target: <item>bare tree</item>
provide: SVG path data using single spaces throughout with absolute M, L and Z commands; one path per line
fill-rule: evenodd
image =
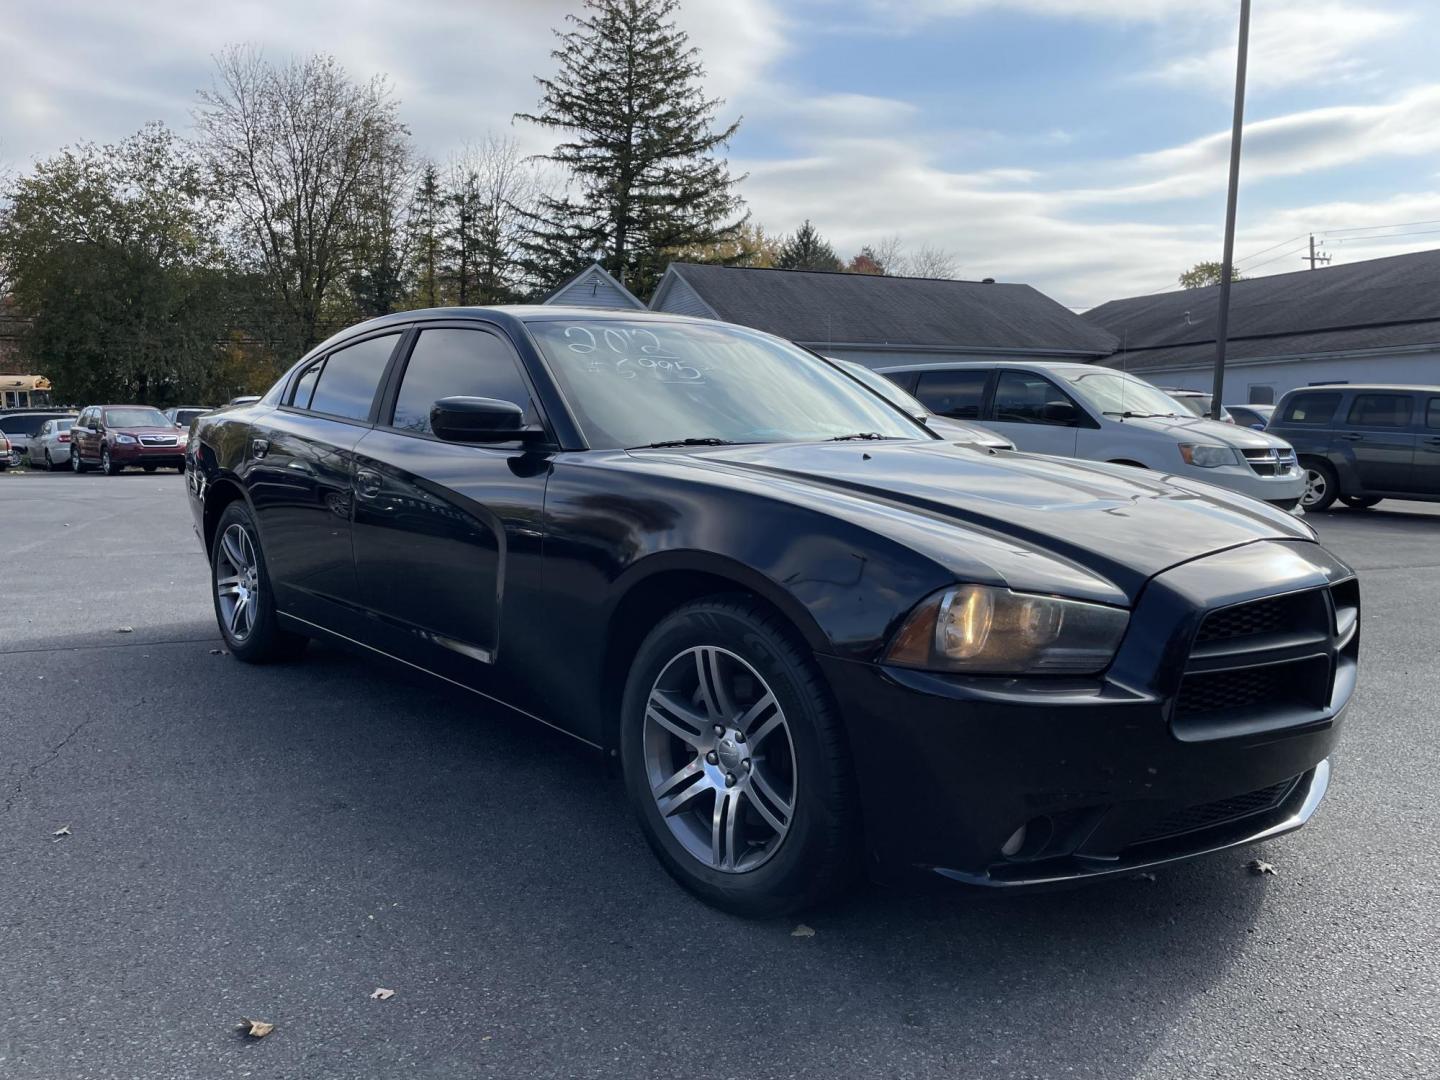
M 864 258 L 856 272 L 879 273 L 890 276 L 941 278 L 955 278 L 961 267 L 958 256 L 953 252 L 933 245 L 923 245 L 912 251 L 897 233 L 862 248 Z M 878 266 L 879 270 L 871 269 L 871 265 Z
M 516 140 L 491 135 L 479 143 L 468 145 L 450 161 L 445 187 L 448 216 L 445 249 L 447 268 L 456 302 L 462 304 L 507 302 L 518 299 L 523 291 L 521 250 L 544 192 L 537 163 L 523 155 Z
M 905 276 L 935 278 L 955 278 L 960 270 L 960 263 L 957 255 L 950 251 L 930 245 L 923 245 L 902 259 Z
M 354 83 L 333 57 L 320 54 L 274 66 L 255 48 L 233 45 L 216 57 L 216 76 L 211 89 L 200 92 L 196 115 L 200 146 L 223 194 L 233 208 L 243 247 L 258 261 L 291 318 L 299 347 L 308 348 L 322 337 L 322 313 L 334 290 L 354 267 L 353 227 L 368 184 L 408 134 L 399 120 L 388 83 L 382 76 Z

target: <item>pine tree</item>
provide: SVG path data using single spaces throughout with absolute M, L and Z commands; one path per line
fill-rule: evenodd
M 442 264 L 442 235 L 444 204 L 439 172 L 434 162 L 427 162 L 421 169 L 410 210 L 409 223 L 411 231 L 410 252 L 413 263 L 411 276 L 414 283 L 414 303 L 423 307 L 436 307 L 443 303 L 441 290 Z
M 581 266 L 588 254 L 599 253 L 606 268 L 639 295 L 652 291 L 666 265 L 666 251 L 713 244 L 732 238 L 745 219 L 725 160 L 715 155 L 735 134 L 739 121 L 717 131 L 713 122 L 721 101 L 704 97 L 699 52 L 673 21 L 679 0 L 585 0 L 585 12 L 566 17 L 573 29 L 555 32 L 561 43 L 551 54 L 560 67 L 553 79 L 537 78 L 542 91 L 539 111 L 516 116 L 569 136 L 547 158 L 572 174 L 574 194 L 542 199 L 527 248 L 532 272 L 552 284 Z
M 831 245 L 820 236 L 810 220 L 806 219 L 800 228 L 792 235 L 785 239 L 775 263 L 776 267 L 781 269 L 804 270 L 839 271 L 844 267 Z

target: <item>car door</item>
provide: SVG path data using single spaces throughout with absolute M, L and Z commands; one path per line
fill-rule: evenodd
M 438 399 L 450 396 L 486 397 L 515 402 L 525 410 L 527 425 L 541 422 L 530 385 L 511 343 L 498 329 L 472 322 L 425 324 L 415 335 L 402 365 L 398 364 L 380 423 L 360 441 L 356 451 L 354 549 L 363 602 L 387 638 L 387 651 L 524 708 L 536 701 L 537 688 L 505 674 L 517 670 L 514 649 L 542 636 L 513 633 L 517 626 L 534 617 L 539 604 L 530 600 L 539 587 L 545 489 L 550 470 L 549 455 L 514 444 L 462 444 L 438 440 L 430 427 L 430 410 Z
M 352 487 L 355 446 L 370 427 L 388 363 L 404 331 L 393 329 L 347 341 L 295 374 L 280 406 L 252 425 L 244 478 L 257 518 L 269 574 L 280 610 L 343 633 L 353 633 L 358 623 L 359 598 L 351 541 Z
M 1420 430 L 1414 460 L 1414 481 L 1412 490 L 1417 494 L 1440 498 L 1440 394 L 1427 393 L 1420 395 Z
M 96 431 L 99 409 L 95 407 L 84 409 L 72 430 L 71 448 L 72 452 L 78 454 L 82 460 L 91 460 L 98 457 L 99 451 L 98 440 Z
M 912 392 L 931 414 L 959 421 L 978 422 L 983 410 L 986 393 L 994 373 L 991 368 L 955 368 L 921 371 L 918 378 L 901 376 L 900 387 Z
M 1343 426 L 1336 436 L 1336 449 L 1352 459 L 1354 472 L 1364 491 L 1406 492 L 1413 489 L 1415 452 L 1420 437 L 1413 427 L 1415 419 L 1415 397 L 1407 392 L 1383 391 L 1356 391 Z
M 1012 440 L 1019 450 L 1071 457 L 1076 455 L 1078 431 L 1084 415 L 1077 404 L 1049 378 L 1037 372 L 1002 368 L 996 378 L 987 417 L 981 422 Z

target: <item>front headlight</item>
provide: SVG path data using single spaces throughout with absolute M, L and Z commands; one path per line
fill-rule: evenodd
M 918 606 L 893 639 L 885 658 L 889 663 L 921 669 L 979 674 L 1087 674 L 1101 671 L 1110 664 L 1128 625 L 1128 611 L 1094 603 L 1012 592 L 1007 589 L 965 584 L 932 596 Z
M 1204 468 L 1211 468 L 1237 464 L 1238 460 L 1237 453 L 1233 448 L 1219 445 L 1178 443 L 1179 453 L 1186 464 Z
M 135 437 L 123 433 L 119 433 L 114 436 L 115 443 L 120 444 L 127 444 L 134 443 L 137 441 Z

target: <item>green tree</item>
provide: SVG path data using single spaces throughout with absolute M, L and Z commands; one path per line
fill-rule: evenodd
M 547 157 L 572 177 L 571 191 L 542 199 L 527 248 L 531 270 L 549 286 L 578 268 L 588 254 L 599 252 L 607 269 L 637 294 L 648 295 L 663 272 L 669 250 L 717 243 L 732 237 L 745 219 L 726 160 L 717 155 L 737 130 L 739 121 L 718 129 L 714 120 L 721 101 L 703 96 L 700 54 L 673 22 L 679 0 L 585 0 L 584 13 L 566 17 L 573 29 L 555 31 L 560 43 L 551 55 L 559 65 L 554 78 L 537 78 L 542 93 L 538 111 L 516 116 L 567 136 Z
M 13 302 L 31 318 L 20 347 L 27 366 L 50 377 L 60 401 L 127 400 L 158 404 L 203 399 L 229 335 L 234 302 L 219 234 L 219 214 L 204 172 L 173 133 L 161 124 L 152 124 L 116 145 L 80 144 L 41 161 L 11 184 L 0 228 L 0 256 L 7 268 Z
M 800 228 L 784 240 L 775 263 L 776 268 L 800 270 L 841 271 L 844 267 L 831 245 L 821 237 L 808 218 Z
M 1218 261 L 1202 261 L 1179 275 L 1179 283 L 1183 289 L 1196 289 L 1220 284 L 1222 277 L 1222 264 Z M 1243 280 L 1243 275 L 1232 270 L 1231 281 Z
M 412 262 L 413 302 L 422 307 L 437 307 L 442 303 L 441 278 L 443 271 L 442 230 L 444 226 L 445 198 L 441 186 L 439 170 L 433 162 L 425 162 L 420 171 L 409 212 L 410 248 Z

